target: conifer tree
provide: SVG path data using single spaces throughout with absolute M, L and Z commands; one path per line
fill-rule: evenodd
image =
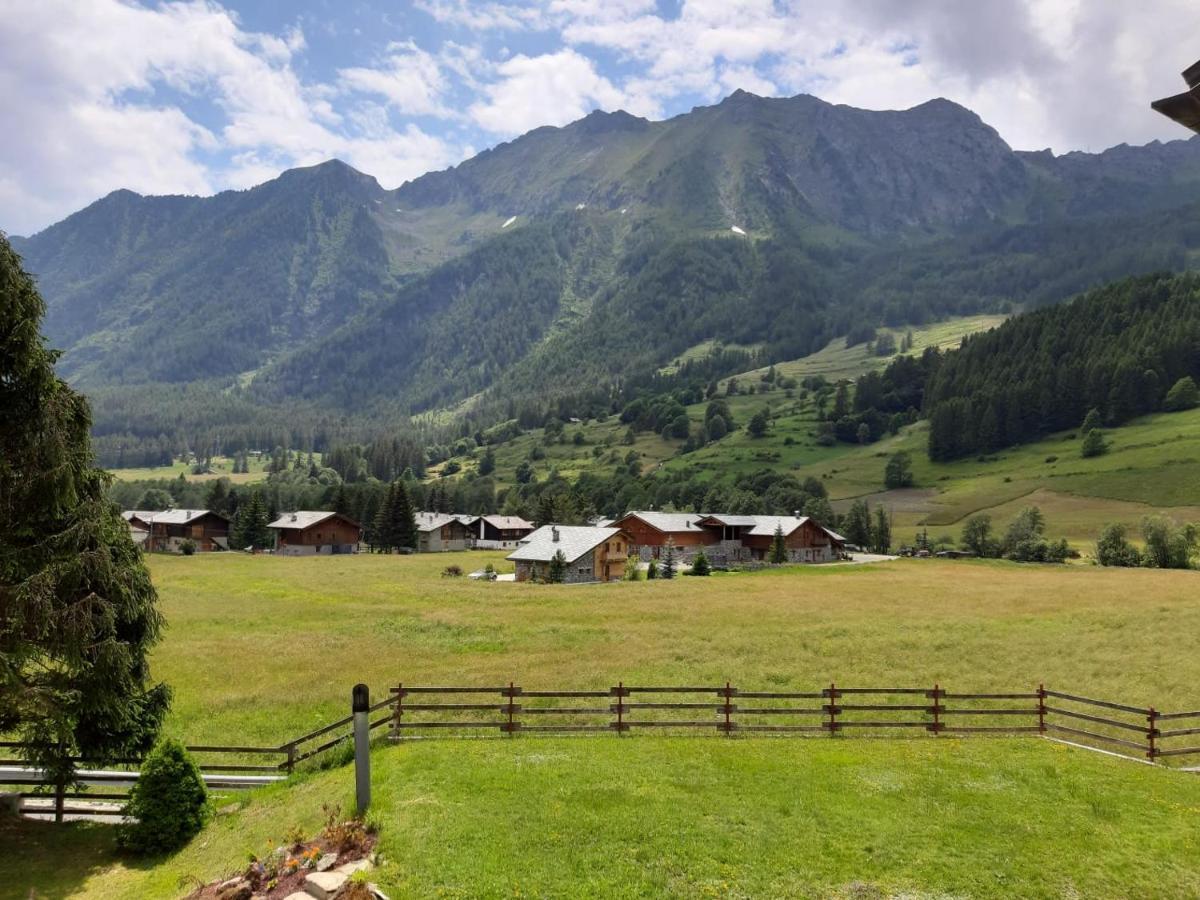
M 711 567 L 706 555 L 702 550 L 697 552 L 693 560 L 691 572 L 695 576 L 706 576 L 710 575 Z
M 567 561 L 565 555 L 560 548 L 553 555 L 548 565 L 547 574 L 547 583 L 563 583 L 567 567 Z
M 873 552 L 880 554 L 886 554 L 890 552 L 891 544 L 891 525 L 888 515 L 882 506 L 877 506 L 875 513 L 875 522 L 871 532 L 871 543 Z
M 388 529 L 388 536 L 392 547 L 415 549 L 417 545 L 417 533 L 414 510 L 406 487 L 403 481 L 396 481 L 393 485 L 395 491 L 389 512 Z
M 0 732 L 27 745 L 18 750 L 30 764 L 44 769 L 52 782 L 74 783 L 74 758 L 83 755 L 101 762 L 146 752 L 154 741 L 171 697 L 166 685 L 152 683 L 146 658 L 163 626 L 150 576 L 117 508 L 105 498 L 110 477 L 94 466 L 90 438 L 91 414 L 88 402 L 54 374 L 55 353 L 46 347 L 39 328 L 46 306 L 7 240 L 0 236 L 0 516 Z
M 249 501 L 240 508 L 235 528 L 235 543 L 238 548 L 265 549 L 272 545 L 273 539 L 268 525 L 270 521 L 267 506 L 260 490 L 255 490 L 251 495 Z
M 387 488 L 378 504 L 376 512 L 372 520 L 371 541 L 374 550 L 383 553 L 390 553 L 396 547 L 391 530 L 392 511 L 395 505 L 395 485 L 394 483 Z
M 786 541 L 781 524 L 777 524 L 768 553 L 768 561 L 774 564 L 781 564 L 787 562 L 787 554 Z
M 663 551 L 661 564 L 658 568 L 657 577 L 664 579 L 674 579 L 676 572 L 676 567 L 675 546 L 672 538 L 668 538 Z

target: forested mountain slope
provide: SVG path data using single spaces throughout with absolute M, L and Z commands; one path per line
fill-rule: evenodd
M 767 100 L 740 91 L 719 104 L 660 122 L 600 111 L 562 128 L 543 128 L 390 191 L 338 161 L 291 171 L 257 188 L 208 197 L 143 197 L 119 191 L 31 238 L 13 239 L 49 301 L 48 335 L 65 352 L 61 369 L 94 398 L 101 447 L 165 436 L 181 445 L 294 445 L 393 429 L 409 415 L 458 408 L 457 430 L 574 403 L 584 412 L 622 402 L 622 395 L 687 348 L 713 340 L 757 346 L 763 362 L 800 357 L 853 330 L 1049 304 L 1122 275 L 1189 268 L 1200 243 L 1200 139 L 1066 156 L 1014 152 L 972 112 L 940 99 L 905 111 L 875 112 L 832 105 L 809 96 Z

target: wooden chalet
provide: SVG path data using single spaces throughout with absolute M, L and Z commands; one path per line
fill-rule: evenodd
M 416 512 L 415 519 L 418 537 L 418 545 L 415 549 L 419 552 L 432 552 L 459 551 L 467 549 L 470 530 L 466 522 L 471 521 L 469 516 L 431 512 Z
M 845 549 L 845 539 L 809 517 L 751 515 L 747 516 L 709 515 L 699 519 L 697 524 L 703 528 L 712 530 L 718 539 L 713 545 L 713 556 L 730 561 L 766 560 L 777 530 L 782 531 L 789 561 L 796 562 L 827 562 L 840 558 Z
M 340 513 L 328 511 L 297 511 L 284 514 L 267 526 L 275 533 L 275 553 L 291 556 L 348 554 L 356 552 L 363 532 L 359 523 Z
M 132 535 L 135 530 L 147 533 L 140 542 L 145 550 L 153 552 L 180 552 L 185 541 L 192 541 L 197 552 L 229 550 L 229 519 L 221 514 L 206 510 L 172 509 L 163 511 L 127 511 L 122 515 L 130 525 Z
M 466 525 L 470 534 L 469 545 L 478 549 L 515 549 L 521 541 L 534 531 L 534 525 L 518 516 L 484 515 L 470 518 Z
M 582 583 L 619 581 L 624 577 L 629 545 L 629 536 L 617 527 L 571 526 L 549 524 L 542 526 L 527 536 L 507 558 L 515 563 L 517 582 L 548 579 L 551 561 L 560 550 L 566 561 L 563 583 Z
M 680 559 L 688 559 L 701 549 L 717 543 L 720 539 L 720 530 L 701 526 L 698 522 L 703 517 L 692 513 L 669 513 L 649 511 L 633 511 L 614 521 L 612 526 L 620 528 L 629 535 L 631 547 L 630 554 L 646 561 L 660 558 L 664 547 L 672 542 Z

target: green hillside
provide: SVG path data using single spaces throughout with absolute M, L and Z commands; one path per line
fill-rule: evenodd
M 753 348 L 756 358 L 711 374 L 805 357 L 858 330 L 916 328 L 953 317 L 997 315 L 1053 303 L 1126 274 L 1191 268 L 1200 252 L 1200 143 L 1182 141 L 1065 157 L 1014 152 L 976 114 L 941 99 L 903 111 L 877 112 L 830 105 L 810 96 L 767 100 L 740 91 L 722 102 L 661 122 L 599 112 L 561 128 L 542 128 L 392 191 L 338 161 L 290 171 L 259 187 L 207 197 L 149 197 L 118 191 L 35 236 L 13 240 L 48 300 L 47 333 L 64 352 L 61 369 L 94 400 L 96 445 L 105 462 L 148 463 L 170 452 L 221 455 L 280 446 L 317 450 L 402 432 L 429 444 L 450 441 L 507 419 L 592 418 L 625 405 L 638 390 L 705 345 Z

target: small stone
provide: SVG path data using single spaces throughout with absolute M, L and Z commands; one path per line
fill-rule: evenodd
M 371 864 L 369 860 L 365 859 L 360 859 L 339 866 L 335 871 L 351 876 L 357 872 L 366 869 L 371 868 Z
M 338 857 L 336 853 L 325 853 L 317 861 L 314 868 L 318 872 L 324 872 L 334 867 Z
M 241 877 L 234 877 L 218 885 L 216 892 L 217 900 L 251 900 L 253 892 L 247 880 Z
M 348 881 L 348 876 L 342 873 L 334 871 L 312 873 L 305 878 L 305 891 L 317 900 L 329 900 L 334 897 Z
M 312 900 L 312 895 L 304 892 L 295 892 L 288 895 L 284 900 Z

